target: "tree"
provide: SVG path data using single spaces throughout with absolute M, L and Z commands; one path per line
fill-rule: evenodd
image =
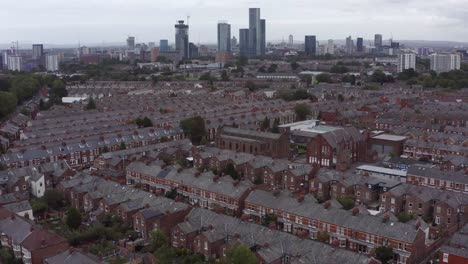
M 224 172 L 226 175 L 230 175 L 234 180 L 238 180 L 239 179 L 239 175 L 233 164 L 229 163 L 226 167 L 224 171 Z
M 330 70 L 331 73 L 338 73 L 342 74 L 348 72 L 349 70 L 346 66 L 340 65 L 333 65 Z
M 15 95 L 15 94 L 8 92 L 0 92 L 0 117 L 4 116 L 8 116 L 7 115 L 14 112 L 18 103 L 18 101 Z
M 15 94 L 19 102 L 31 97 L 39 88 L 39 84 L 37 80 L 31 76 L 29 75 L 18 75 L 12 79 L 10 91 L 14 94 Z
M 201 142 L 202 138 L 206 135 L 205 120 L 200 116 L 196 116 L 194 117 L 188 118 L 181 121 L 180 126 L 184 132 L 185 134 L 190 135 L 191 140 L 194 145 L 199 145 Z
M 237 67 L 241 67 L 244 66 L 248 64 L 248 58 L 245 56 L 239 56 L 236 61 L 236 65 Z
M 91 97 L 90 96 L 88 103 L 86 107 L 86 110 L 91 110 L 96 109 L 96 105 L 94 99 Z
M 353 199 L 349 197 L 343 197 L 345 198 L 338 197 L 337 200 L 343 207 L 343 209 L 348 210 L 352 209 L 354 207 L 355 203 Z
M 316 81 L 320 83 L 320 82 L 327 83 L 332 83 L 332 80 L 330 75 L 328 74 L 322 73 L 315 76 Z
M 355 76 L 351 74 L 352 75 L 346 75 L 342 77 L 342 82 L 345 83 L 350 83 L 351 85 L 355 85 L 356 83 L 356 78 Z
M 226 70 L 223 70 L 221 74 L 221 80 L 224 81 L 228 81 L 230 80 Z
M 148 247 L 148 251 L 152 252 L 156 252 L 159 249 L 163 247 L 169 246 L 169 240 L 167 236 L 160 230 L 158 229 L 159 230 L 152 231 L 150 234 L 149 244 Z
M 50 189 L 45 191 L 44 195 L 41 199 L 46 203 L 48 207 L 53 209 L 56 210 L 61 208 L 66 205 L 65 204 L 65 198 L 64 193 L 56 189 Z
M 416 78 L 418 77 L 418 73 L 412 68 L 408 69 L 406 69 L 402 71 L 402 72 L 398 74 L 398 79 L 407 81 L 411 79 Z
M 412 218 L 413 220 L 413 215 L 412 213 L 402 212 L 399 215 L 398 213 L 398 218 L 399 222 L 405 223 L 411 220 Z
M 265 216 L 263 218 L 263 225 L 267 226 L 271 223 L 272 223 L 276 224 L 278 219 L 277 215 L 273 213 L 267 213 L 269 214 L 265 214 Z
M 382 264 L 387 264 L 391 260 L 394 258 L 394 253 L 392 247 L 380 246 L 375 249 L 376 258 L 382 262 Z
M 338 102 L 343 102 L 345 98 L 344 97 L 342 94 L 338 94 L 337 98 Z
M 228 264 L 255 264 L 257 263 L 257 259 L 255 255 L 250 249 L 243 245 L 239 243 L 236 243 L 233 247 L 227 250 L 226 249 L 226 253 L 225 262 Z
M 61 104 L 62 102 L 62 97 L 66 97 L 68 94 L 65 84 L 62 80 L 54 80 L 52 83 L 50 93 L 50 98 L 52 103 L 55 104 Z
M 299 63 L 296 62 L 296 61 L 292 61 L 294 62 L 291 62 L 290 66 L 291 66 L 292 71 L 296 71 L 300 66 Z
M 152 127 L 153 125 L 152 121 L 148 117 L 144 117 L 142 121 L 143 123 L 143 127 Z
M 306 120 L 307 116 L 311 114 L 311 110 L 309 105 L 304 103 L 303 103 L 296 105 L 294 109 L 296 116 L 296 121 L 302 121 Z
M 126 146 L 124 142 L 121 142 L 120 145 L 119 149 L 122 150 L 126 149 Z
M 257 86 L 253 81 L 249 80 L 245 83 L 244 87 L 249 89 L 249 91 L 255 91 L 257 88 Z
M 373 82 L 382 83 L 391 82 L 393 81 L 393 77 L 391 76 L 387 76 L 383 71 L 379 70 L 375 70 L 371 76 L 371 81 Z
M 312 79 L 313 79 L 311 75 L 307 75 L 306 78 L 306 84 L 307 88 L 310 88 L 310 86 L 312 83 Z
M 271 64 L 268 69 L 268 73 L 275 73 L 278 67 L 278 65 L 276 64 Z
M 261 125 L 261 130 L 264 131 L 269 130 L 270 126 L 270 120 L 266 115 Z
M 275 118 L 273 124 L 271 131 L 273 133 L 277 133 L 281 132 L 279 130 L 279 119 L 277 118 Z
M 82 217 L 79 211 L 75 208 L 70 208 L 67 213 L 66 216 L 66 223 L 68 227 L 72 229 L 76 229 L 81 225 Z

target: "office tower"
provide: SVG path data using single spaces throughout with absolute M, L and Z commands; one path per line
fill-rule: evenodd
M 260 29 L 261 25 L 260 18 L 260 9 L 258 8 L 250 8 L 249 11 L 249 57 L 253 57 L 259 54 L 260 52 L 260 44 L 261 34 Z
M 289 36 L 288 47 L 291 48 L 293 47 L 294 43 L 293 35 L 291 33 Z
M 225 22 L 222 22 L 218 23 L 218 43 L 217 41 L 218 47 L 217 45 L 218 52 L 231 52 L 231 25 Z
M 155 42 L 149 42 L 148 44 L 148 48 L 151 48 L 149 49 L 156 47 L 156 46 Z
M 390 47 L 394 49 L 399 49 L 399 42 L 394 42 L 393 39 L 390 43 Z
M 161 39 L 160 42 L 160 52 L 167 52 L 169 51 L 169 47 L 168 40 L 164 39 Z
M 334 41 L 331 39 L 329 39 L 326 46 L 326 49 L 325 53 L 327 53 L 331 55 L 334 55 L 335 50 Z
M 305 37 L 305 42 L 304 49 L 307 56 L 312 56 L 316 55 L 316 36 L 314 35 L 308 35 L 306 36 Z
M 239 32 L 239 43 L 240 55 L 243 56 L 249 56 L 249 36 L 250 30 L 248 29 L 240 29 Z
M 260 54 L 258 55 L 265 55 L 266 51 L 266 21 L 265 19 L 261 19 L 260 22 Z
M 354 50 L 354 42 L 350 35 L 349 37 L 346 38 L 346 44 L 345 48 L 346 54 L 350 55 L 353 54 Z
M 364 52 L 363 39 L 364 38 L 359 37 L 358 39 L 357 37 L 356 50 L 358 52 Z
M 403 52 L 398 55 L 398 65 L 397 69 L 398 73 L 405 71 L 403 70 L 412 69 L 416 70 L 416 54 L 407 52 Z
M 42 58 L 44 54 L 43 53 L 43 44 L 33 44 L 32 47 L 32 57 L 34 60 L 38 60 Z
M 46 70 L 54 72 L 59 70 L 59 56 L 57 55 L 47 55 L 46 58 Z
M 189 35 L 188 37 L 189 26 L 185 24 L 183 20 L 179 20 L 177 24 L 175 24 L 175 47 L 176 51 L 179 51 L 183 59 L 184 58 L 189 58 Z
M 83 55 L 87 55 L 91 54 L 91 52 L 90 48 L 89 48 L 85 46 L 81 47 L 80 46 L 79 52 L 80 56 Z
M 460 64 L 461 56 L 458 54 L 439 54 L 435 53 L 430 55 L 430 69 L 438 73 L 447 72 L 454 70 L 459 70 L 460 68 Z
M 190 42 L 189 45 L 189 52 L 188 57 L 190 58 L 194 58 L 199 56 L 199 52 L 198 48 L 194 43 Z
M 235 48 L 237 45 L 237 39 L 234 35 L 231 40 L 231 49 Z
M 374 45 L 379 51 L 382 47 L 382 35 L 380 34 L 375 34 L 374 39 Z
M 129 36 L 126 41 L 127 43 L 127 49 L 130 50 L 134 50 L 135 48 L 135 37 Z
M 154 47 L 151 50 L 151 62 L 156 62 L 157 58 L 158 57 L 160 52 L 160 48 Z
M 22 69 L 22 57 L 18 55 L 10 55 L 12 56 L 8 56 L 8 70 L 15 71 L 21 71 Z

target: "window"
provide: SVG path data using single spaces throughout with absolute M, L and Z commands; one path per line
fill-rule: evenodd
M 408 205 L 410 208 L 414 205 L 410 202 Z
M 208 242 L 205 241 L 204 244 L 204 250 L 208 250 Z
M 451 209 L 449 207 L 447 210 L 447 215 L 451 215 Z
M 386 196 L 384 195 L 383 194 L 381 199 L 383 203 L 384 202 L 386 201 Z
M 422 209 L 422 203 L 419 203 L 418 205 L 418 209 Z
M 449 256 L 448 253 L 443 253 L 443 261 L 444 263 L 448 263 Z
M 357 197 L 360 197 L 361 195 L 362 194 L 358 191 L 356 194 Z
M 436 216 L 435 218 L 435 222 L 438 226 L 440 223 L 440 216 Z
M 439 206 L 436 207 L 436 211 L 439 215 L 441 212 L 441 207 Z
M 395 204 L 395 198 L 392 197 L 391 200 L 391 204 Z

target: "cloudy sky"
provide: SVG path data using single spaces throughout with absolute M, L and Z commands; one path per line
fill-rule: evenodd
M 17 40 L 23 43 L 46 43 L 61 44 L 88 43 L 102 43 L 123 42 L 128 35 L 137 36 L 137 42 L 157 41 L 164 38 L 174 41 L 174 23 L 179 19 L 184 19 L 190 14 L 190 37 L 192 42 L 212 43 L 216 41 L 216 25 L 219 20 L 226 20 L 232 24 L 232 34 L 237 36 L 239 28 L 248 27 L 248 7 L 261 7 L 261 16 L 267 20 L 267 40 L 287 39 L 289 34 L 293 34 L 296 40 L 303 40 L 304 34 L 315 34 L 319 40 L 332 39 L 343 39 L 349 35 L 356 37 L 360 36 L 370 40 L 376 32 L 383 34 L 385 40 L 391 36 L 396 40 L 439 40 L 468 41 L 468 0 L 293 0 L 287 1 L 281 0 L 163 0 L 16 0 L 12 1 L 2 0 L 0 15 L 3 21 L 0 27 L 0 43 L 8 43 Z

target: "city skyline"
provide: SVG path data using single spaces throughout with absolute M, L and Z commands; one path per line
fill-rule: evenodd
M 55 0 L 42 1 L 38 7 L 35 2 L 24 0 L 25 8 L 17 11 L 17 3 L 5 3 L 0 15 L 10 22 L 8 27 L 0 29 L 0 43 L 6 44 L 18 40 L 24 43 L 55 43 L 60 44 L 120 42 L 128 36 L 135 36 L 138 42 L 148 42 L 163 39 L 172 39 L 174 22 L 190 14 L 190 38 L 195 43 L 216 43 L 216 28 L 218 20 L 229 20 L 234 37 L 238 34 L 240 28 L 245 28 L 248 15 L 245 8 L 256 7 L 262 9 L 262 16 L 267 18 L 266 36 L 268 41 L 286 39 L 291 34 L 299 39 L 308 34 L 311 28 L 318 39 L 343 39 L 347 36 L 362 37 L 366 40 L 373 39 L 374 33 L 381 33 L 385 39 L 389 38 L 411 40 L 421 40 L 468 41 L 468 10 L 459 7 L 463 0 L 453 0 L 447 3 L 440 3 L 436 1 L 409 0 L 343 1 L 331 7 L 326 4 L 314 5 L 313 1 L 294 1 L 293 5 L 284 8 L 284 3 L 277 1 L 239 1 L 235 3 L 221 3 L 210 0 L 204 1 L 187 0 L 167 3 L 159 1 L 140 0 L 129 4 L 125 1 L 109 6 L 109 2 L 97 3 L 84 1 L 63 3 Z M 36 12 L 41 9 L 46 11 Z

